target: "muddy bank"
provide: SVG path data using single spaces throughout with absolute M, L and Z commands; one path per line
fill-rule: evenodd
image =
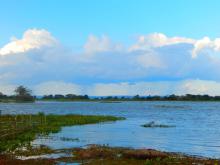
M 22 152 L 9 154 L 0 155 L 0 164 L 3 165 L 14 165 L 14 164 L 18 165 L 23 164 L 27 165 L 29 164 L 33 165 L 38 164 L 43 165 L 73 163 L 79 164 L 92 165 L 102 164 L 107 165 L 114 165 L 118 164 L 131 165 L 137 164 L 138 165 L 166 165 L 173 164 L 171 165 L 180 164 L 187 164 L 185 165 L 194 164 L 202 164 L 209 165 L 220 164 L 220 160 L 214 159 L 202 158 L 184 155 L 183 154 L 175 153 L 163 152 L 155 150 L 149 149 L 135 149 L 115 147 L 100 146 L 92 145 L 86 148 L 77 148 L 58 150 L 54 150 L 42 148 L 33 148 L 30 150 L 26 150 Z M 50 153 L 52 155 L 56 154 L 60 154 L 60 157 L 50 157 Z M 21 155 L 26 157 L 21 160 Z M 49 155 L 47 158 L 43 155 Z

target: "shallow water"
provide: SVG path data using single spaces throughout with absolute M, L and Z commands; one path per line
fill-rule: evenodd
M 41 112 L 59 114 L 79 114 L 110 115 L 126 117 L 127 119 L 123 121 L 119 121 L 111 123 L 98 124 L 94 124 L 79 126 L 67 127 L 63 128 L 61 132 L 51 135 L 54 138 L 40 138 L 35 140 L 32 144 L 44 144 L 56 149 L 62 148 L 83 147 L 89 144 L 103 144 L 111 146 L 118 146 L 138 148 L 150 148 L 173 152 L 180 152 L 192 155 L 220 158 L 220 102 L 133 102 L 111 103 L 85 102 L 35 102 L 37 103 L 23 104 L 12 104 L 0 103 L 0 110 L 4 111 L 1 113 L 34 113 Z M 164 128 L 145 128 L 140 126 L 140 125 L 153 121 L 159 124 L 174 125 L 176 127 Z M 62 137 L 80 139 L 75 141 L 64 141 Z

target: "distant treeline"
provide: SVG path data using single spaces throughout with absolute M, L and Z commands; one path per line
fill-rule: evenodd
M 125 96 L 116 96 L 98 97 L 90 97 L 87 95 L 78 95 L 70 94 L 64 95 L 59 94 L 55 95 L 47 95 L 43 96 L 40 100 L 51 100 L 70 101 L 78 101 L 82 100 L 87 101 L 220 101 L 220 96 L 199 95 L 196 95 L 188 94 L 180 96 L 176 95 L 160 96 L 142 96 L 136 95 L 131 97 Z
M 152 101 L 220 101 L 220 96 L 216 96 L 202 95 L 196 95 L 188 94 L 180 96 L 176 95 L 172 94 L 174 95 L 162 96 L 141 96 L 137 95 L 132 97 L 120 97 L 114 96 L 116 97 L 108 96 L 110 97 L 105 97 L 97 98 L 102 100 L 119 101 Z
M 216 96 L 202 95 L 196 95 L 188 94 L 180 96 L 176 95 L 172 94 L 174 95 L 162 96 L 141 96 L 137 95 L 133 97 L 129 98 L 129 100 L 140 101 L 220 101 L 220 96 Z M 118 98 L 121 99 L 126 99 L 128 98 L 120 97 L 122 98 Z M 111 97 L 106 97 L 108 98 L 104 98 L 107 99 L 111 99 Z M 113 97 L 114 99 L 116 98 L 114 97 Z
M 42 97 L 38 97 L 33 96 L 31 90 L 23 86 L 18 86 L 14 91 L 14 95 L 9 96 L 4 94 L 0 92 L 0 102 L 34 102 L 35 100 L 50 101 L 220 101 L 220 96 L 199 95 L 196 95 L 188 94 L 180 96 L 176 95 L 160 96 L 142 96 L 138 95 L 132 96 L 116 96 L 96 97 L 90 97 L 87 95 L 80 95 L 70 94 L 64 95 L 60 94 L 52 95 L 45 95 Z
M 67 100 L 71 101 L 71 100 L 75 101 L 73 100 L 88 100 L 90 99 L 88 95 L 81 95 L 69 94 L 65 95 L 58 94 L 54 95 L 45 95 L 39 100 L 65 100 L 63 101 Z

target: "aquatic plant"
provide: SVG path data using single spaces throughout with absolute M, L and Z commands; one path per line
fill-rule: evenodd
M 141 124 L 142 127 L 149 128 L 163 128 L 176 127 L 172 125 L 158 124 L 157 124 L 153 121 L 150 122 L 142 125 Z

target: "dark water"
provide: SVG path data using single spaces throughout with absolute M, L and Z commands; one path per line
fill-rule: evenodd
M 113 123 L 95 124 L 81 126 L 65 127 L 60 133 L 54 134 L 48 139 L 44 138 L 40 138 L 34 141 L 33 144 L 46 144 L 53 148 L 65 148 L 79 146 L 84 146 L 88 144 L 105 144 L 111 146 L 118 146 L 138 148 L 150 148 L 174 152 L 182 152 L 187 154 L 210 157 L 220 158 L 220 102 L 133 102 L 111 103 L 85 102 L 39 102 L 32 104 L 0 104 L 0 109 L 4 110 L 3 113 L 34 113 L 41 112 L 59 114 L 83 114 L 106 115 L 110 115 L 126 117 L 127 119 L 123 121 L 118 121 Z M 174 125 L 176 127 L 166 128 L 146 128 L 139 126 L 151 121 L 154 121 L 159 124 Z M 79 138 L 79 141 L 63 141 L 62 137 L 73 138 Z

